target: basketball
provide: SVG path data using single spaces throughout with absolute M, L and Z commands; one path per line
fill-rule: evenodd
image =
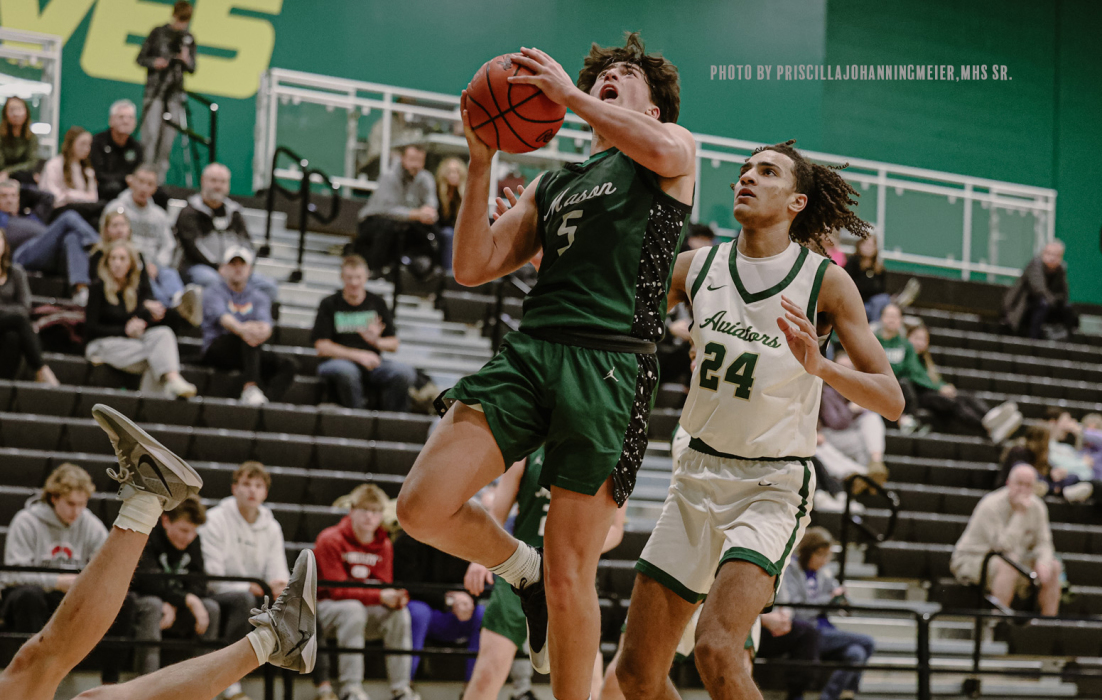
M 474 76 L 467 91 L 467 108 L 472 129 L 484 143 L 509 153 L 524 153 L 536 150 L 548 144 L 562 125 L 567 108 L 554 102 L 533 85 L 513 84 L 507 80 L 508 76 L 533 74 L 530 70 L 512 61 L 510 53 L 488 60 Z

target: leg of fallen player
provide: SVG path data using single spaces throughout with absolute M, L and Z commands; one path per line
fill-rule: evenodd
M 745 561 L 735 560 L 722 565 L 705 602 L 698 624 L 694 654 L 698 671 L 712 700 L 761 700 L 762 696 L 746 667 L 744 645 L 756 618 L 773 597 L 775 579 L 758 566 Z
M 636 700 L 680 700 L 669 675 L 681 637 L 697 606 L 681 597 L 651 577 L 640 573 L 636 577 L 616 671 L 620 697 L 627 697 Z
M 60 605 L 43 629 L 22 647 L 0 677 L 0 693 L 5 697 L 27 700 L 53 697 L 56 688 L 64 678 L 99 642 L 113 623 L 120 610 L 148 535 L 114 526 L 103 546 L 73 583 Z
M 84 692 L 76 700 L 211 700 L 233 683 L 241 679 L 260 665 L 254 649 L 247 639 L 243 639 L 226 648 L 164 668 L 154 673 L 138 677 L 124 684 L 103 686 Z
M 600 616 L 598 596 L 594 584 L 600 552 L 618 507 L 611 495 L 610 481 L 606 481 L 594 497 L 553 486 L 544 535 L 544 576 L 548 613 L 548 644 L 553 695 L 558 700 L 587 700 L 592 688 L 592 671 L 600 640 Z

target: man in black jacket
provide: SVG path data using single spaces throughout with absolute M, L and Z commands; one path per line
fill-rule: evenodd
M 454 590 L 433 592 L 410 590 L 411 599 L 407 606 L 411 619 L 413 650 L 422 650 L 426 639 L 452 644 L 465 643 L 469 651 L 478 652 L 484 606 L 476 603 L 470 594 L 464 590 L 464 580 L 469 563 L 422 543 L 403 533 L 394 541 L 394 581 L 403 584 L 443 584 L 454 586 Z M 469 681 L 475 660 L 473 656 L 468 659 L 465 679 Z M 420 658 L 413 656 L 411 676 L 415 678 Z
M 141 164 L 143 156 L 142 144 L 132 135 L 136 125 L 136 105 L 128 99 L 120 99 L 112 104 L 109 111 L 109 129 L 94 135 L 90 157 L 95 173 L 100 201 L 110 202 L 119 196 L 127 187 L 126 178 Z
M 176 129 L 165 124 L 163 114 L 170 113 L 174 122 L 180 123 L 183 118 L 183 104 L 186 98 L 183 82 L 184 72 L 194 73 L 196 68 L 196 41 L 188 30 L 193 10 L 192 5 L 184 0 L 180 0 L 174 4 L 172 19 L 168 24 L 154 28 L 144 42 L 137 58 L 137 63 L 147 69 L 147 80 L 143 99 L 141 141 L 144 147 L 144 163 L 156 165 L 158 173 L 158 181 L 163 182 L 167 172 Z
M 1045 326 L 1054 327 L 1059 335 L 1065 337 L 1078 326 L 1078 314 L 1069 306 L 1069 298 L 1066 267 L 1063 258 L 1065 247 L 1061 241 L 1053 240 L 1044 247 L 1042 254 L 1034 258 L 1025 268 L 1022 275 L 1005 295 L 1003 305 L 1004 321 L 1014 332 L 1038 339 L 1045 337 Z
M 192 496 L 182 502 L 177 508 L 162 515 L 160 523 L 151 533 L 137 568 L 138 573 L 132 584 L 132 591 L 138 596 L 135 637 L 138 641 L 160 641 L 163 635 L 188 639 L 199 638 L 205 641 L 214 641 L 218 635 L 220 609 L 216 601 L 208 597 L 206 580 L 200 579 L 182 579 L 162 577 L 143 577 L 141 573 L 175 574 L 181 576 L 204 573 L 204 563 L 197 528 L 206 522 L 205 508 L 197 497 Z M 144 675 L 158 670 L 160 666 L 160 648 L 155 646 L 137 648 L 138 672 Z

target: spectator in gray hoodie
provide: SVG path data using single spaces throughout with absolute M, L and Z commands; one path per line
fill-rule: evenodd
M 48 477 L 41 494 L 28 500 L 26 506 L 12 518 L 5 544 L 4 563 L 8 566 L 43 567 L 58 569 L 60 573 L 6 573 L 1 611 L 9 631 L 35 634 L 43 628 L 76 578 L 80 569 L 84 568 L 107 539 L 108 528 L 86 507 L 95 490 L 91 476 L 82 468 L 69 462 L 57 467 Z M 128 597 L 108 634 L 129 634 L 133 617 L 133 599 Z M 110 663 L 103 670 L 103 682 L 118 682 L 118 667 Z
M 206 288 L 223 283 L 218 271 L 226 252 L 231 248 L 239 246 L 254 250 L 240 205 L 228 198 L 230 183 L 230 170 L 222 164 L 211 163 L 203 170 L 200 192 L 189 197 L 187 207 L 179 213 L 176 224 L 176 234 L 182 250 L 182 261 L 179 268 L 186 281 Z M 278 298 L 278 284 L 273 278 L 254 272 L 249 281 L 273 301 Z
M 125 178 L 128 188 L 105 206 L 99 227 L 103 231 L 107 214 L 121 210 L 125 214 L 131 226 L 131 242 L 142 255 L 154 297 L 165 306 L 171 308 L 177 306 L 184 292 L 184 285 L 179 273 L 174 267 L 177 250 L 177 244 L 167 212 L 151 199 L 158 186 L 156 171 L 152 165 L 142 165 Z

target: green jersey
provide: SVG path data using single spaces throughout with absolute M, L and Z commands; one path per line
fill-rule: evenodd
M 595 155 L 581 164 L 569 164 L 558 170 L 542 174 L 536 191 L 543 256 L 537 283 L 524 301 L 521 331 L 561 328 L 628 337 L 655 342 L 663 335 L 667 293 L 685 222 L 692 207 L 662 191 L 658 175 L 630 159 L 614 147 Z
M 539 482 L 544 460 L 544 448 L 540 447 L 527 458 L 523 475 L 516 497 L 518 512 L 514 525 L 513 534 L 519 540 L 535 547 L 543 547 L 544 527 L 551 497 L 550 492 L 546 487 L 541 486 Z

